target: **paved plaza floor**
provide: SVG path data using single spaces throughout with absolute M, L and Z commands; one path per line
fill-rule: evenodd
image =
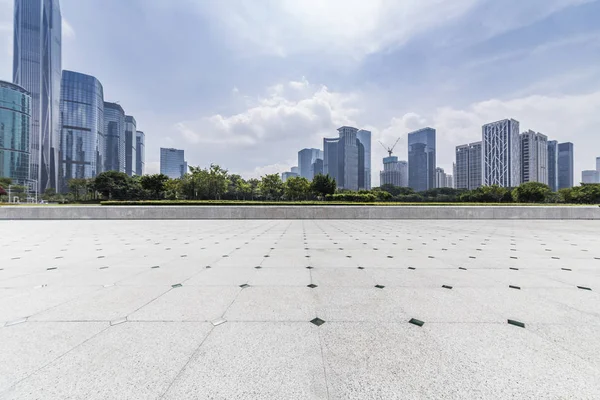
M 600 221 L 400 221 L 371 220 L 153 221 L 0 221 L 0 399 L 293 399 L 600 399 Z

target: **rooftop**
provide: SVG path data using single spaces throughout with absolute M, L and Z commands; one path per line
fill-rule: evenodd
M 78 221 L 0 221 L 2 231 L 11 233 L 0 238 L 0 398 L 171 399 L 347 399 L 442 398 L 446 399 L 549 398 L 600 398 L 600 250 L 598 242 L 599 221 L 415 220 L 357 220 Z

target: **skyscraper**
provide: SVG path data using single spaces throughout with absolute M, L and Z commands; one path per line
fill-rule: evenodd
M 343 126 L 338 129 L 339 137 L 334 139 L 324 138 L 324 173 L 328 174 L 336 180 L 338 188 L 344 189 L 355 190 L 359 190 L 359 175 L 362 171 L 362 183 L 364 186 L 364 145 L 358 140 L 357 135 L 358 129 L 353 127 Z
M 600 173 L 596 170 L 586 170 L 582 171 L 582 183 L 589 184 L 595 184 L 600 183 Z
M 141 176 L 145 174 L 145 133 L 141 131 L 137 131 L 136 134 L 136 175 Z
M 548 184 L 553 192 L 556 192 L 558 189 L 558 142 L 554 140 L 552 141 L 548 141 L 548 151 L 547 149 L 548 157 Z
M 380 185 L 391 185 L 401 187 L 408 187 L 408 163 L 405 161 L 398 161 L 398 157 L 394 156 L 390 156 L 383 159 L 383 163 L 384 169 L 380 173 Z
M 137 162 L 136 159 L 136 155 L 137 141 L 136 137 L 137 131 L 137 124 L 135 118 L 132 116 L 125 116 L 125 173 L 129 176 L 135 175 Z
M 310 171 L 313 165 L 317 159 L 323 159 L 323 153 L 320 149 L 312 148 L 306 148 L 298 152 L 298 161 L 299 175 L 307 179 L 312 180 L 315 175 Z
M 359 171 L 359 189 L 371 190 L 371 137 L 372 135 L 370 131 L 360 129 L 357 134 L 357 138 L 364 147 L 364 158 L 363 179 L 361 179 Z M 359 156 L 360 158 L 360 151 Z
M 12 179 L 15 184 L 26 185 L 29 179 L 30 157 L 31 102 L 31 97 L 25 89 L 17 85 L 8 82 L 0 81 L 0 177 L 7 177 Z
M 596 160 L 596 169 L 599 173 L 600 171 L 600 157 L 597 157 Z
M 126 163 L 125 154 L 126 143 L 125 138 L 125 113 L 122 107 L 116 103 L 104 102 L 104 115 L 105 161 L 105 171 L 112 171 L 125 172 Z
M 446 174 L 444 169 L 437 166 L 436 171 L 436 188 L 440 188 L 447 187 L 447 174 Z
M 324 165 L 323 158 L 317 158 L 313 164 L 311 166 L 311 174 L 313 177 L 317 175 L 325 173 L 324 172 Z
M 436 130 L 431 128 L 424 128 L 408 134 L 408 160 L 409 186 L 417 192 L 435 188 L 436 151 Z
M 468 189 L 473 190 L 478 188 L 482 186 L 482 176 L 483 172 L 482 167 L 482 143 L 480 140 L 479 142 L 469 143 L 469 158 L 468 181 Z
M 59 153 L 60 140 L 59 115 L 60 104 L 62 19 L 58 0 L 15 0 L 14 19 L 13 82 L 28 91 L 31 97 L 30 174 L 30 178 L 38 181 L 38 190 L 42 192 L 49 188 L 58 189 Z
M 103 171 L 105 146 L 104 139 L 104 105 L 103 88 L 101 84 L 95 77 L 64 70 L 61 87 L 60 120 L 60 191 L 68 192 L 68 181 L 72 179 L 84 179 L 93 178 Z
M 487 186 L 494 185 L 498 185 L 504 187 L 514 187 L 519 185 L 521 181 L 521 164 L 520 141 L 519 122 L 513 119 L 503 120 L 484 125 L 482 131 L 483 175 L 483 185 Z
M 530 130 L 521 134 L 521 183 L 530 182 L 538 182 L 548 184 L 548 141 L 545 135 Z
M 564 143 L 560 143 L 558 146 L 558 189 L 569 188 L 574 187 L 574 148 L 573 143 L 569 142 Z
M 187 172 L 187 162 L 185 161 L 184 150 L 180 150 L 171 148 L 160 148 L 160 173 L 168 176 L 173 179 L 182 178 Z

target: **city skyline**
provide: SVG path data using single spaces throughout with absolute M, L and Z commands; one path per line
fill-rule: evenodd
M 483 123 L 504 118 L 519 119 L 523 130 L 533 129 L 561 142 L 569 140 L 576 144 L 575 172 L 576 182 L 600 148 L 600 140 L 592 135 L 599 119 L 592 111 L 598 107 L 600 95 L 597 72 L 582 66 L 594 65 L 591 50 L 598 32 L 591 17 L 600 10 L 598 2 L 579 4 L 566 2 L 550 6 L 538 1 L 530 11 L 516 3 L 506 9 L 519 15 L 499 31 L 492 30 L 489 17 L 501 11 L 485 1 L 461 3 L 449 17 L 443 10 L 425 14 L 426 5 L 369 5 L 360 12 L 380 16 L 378 7 L 405 7 L 416 20 L 427 18 L 427 23 L 409 26 L 402 37 L 391 37 L 392 42 L 360 47 L 393 29 L 384 22 L 375 35 L 371 30 L 351 30 L 354 40 L 348 49 L 333 29 L 311 37 L 306 50 L 312 57 L 298 64 L 299 48 L 285 36 L 261 42 L 275 46 L 265 53 L 257 50 L 257 43 L 245 43 L 243 55 L 248 61 L 238 73 L 230 67 L 241 65 L 230 53 L 244 41 L 236 28 L 228 36 L 223 28 L 229 26 L 224 19 L 233 6 L 209 7 L 208 3 L 167 5 L 156 2 L 113 2 L 61 0 L 61 9 L 65 22 L 63 29 L 63 68 L 95 76 L 105 85 L 105 99 L 124 103 L 126 111 L 144 123 L 146 134 L 147 172 L 158 172 L 159 146 L 184 148 L 191 164 L 205 166 L 214 161 L 248 177 L 287 170 L 294 165 L 298 148 L 319 147 L 320 138 L 330 135 L 337 126 L 349 124 L 371 130 L 374 139 L 392 143 L 400 135 L 405 144 L 407 132 L 428 125 L 439 131 L 437 165 L 451 172 L 455 145 L 472 141 Z M 205 38 L 197 52 L 170 50 L 166 43 L 186 39 L 167 27 L 177 22 L 185 29 L 196 29 L 197 21 L 214 16 L 220 35 L 212 35 L 202 27 L 195 37 Z M 0 62 L 0 78 L 10 82 L 12 63 L 12 0 L 0 2 L 0 28 L 7 62 Z M 458 26 L 475 19 L 484 20 L 481 42 L 435 49 L 435 38 L 466 39 Z M 138 33 L 127 36 L 127 15 L 135 6 L 144 11 Z M 377 185 L 385 153 L 375 145 L 372 156 L 372 187 Z M 328 21 L 338 11 L 348 16 L 361 15 L 353 4 L 339 10 L 332 2 L 320 16 Z M 169 68 L 178 68 L 178 74 L 160 75 L 151 92 L 143 83 L 152 72 Z M 408 74 L 418 65 L 418 73 L 409 80 L 394 77 L 388 70 L 402 66 Z M 298 29 L 312 27 L 298 8 L 285 15 L 296 20 Z M 206 74 L 188 73 L 199 66 L 200 56 L 215 55 L 215 65 L 201 67 Z M 546 69 L 544 62 L 558 50 L 570 54 Z M 245 26 L 259 35 L 245 35 L 256 39 L 265 34 L 254 20 Z M 164 100 L 175 97 L 185 100 L 180 109 L 171 108 Z M 265 7 L 275 7 L 274 15 L 281 15 L 285 6 L 257 6 L 257 13 L 265 13 Z M 128 50 L 139 56 L 139 64 L 124 62 Z M 107 34 L 103 15 L 117 15 Z M 394 95 L 399 89 L 410 102 L 397 102 Z M 396 152 L 403 160 L 407 145 L 401 144 Z M 334 57 L 325 56 L 322 50 L 326 41 Z M 148 22 L 161 17 L 165 29 Z M 315 72 L 316 58 L 324 72 Z M 222 71 L 221 75 L 211 73 L 213 66 Z M 419 54 L 418 62 L 406 55 Z M 442 68 L 442 60 L 454 66 Z M 226 55 L 216 51 L 224 45 Z M 523 64 L 537 65 L 529 71 Z M 378 79 L 363 79 L 374 74 Z M 210 80 L 193 76 L 211 76 Z

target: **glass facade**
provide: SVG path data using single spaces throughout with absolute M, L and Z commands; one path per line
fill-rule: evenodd
M 336 180 L 337 187 L 341 189 L 346 189 L 355 191 L 359 189 L 359 177 L 362 177 L 364 185 L 364 147 L 357 138 L 358 129 L 353 127 L 343 126 L 338 129 L 339 137 L 334 139 L 324 138 L 324 152 L 323 173 L 328 174 Z
M 323 159 L 323 153 L 321 150 L 313 148 L 307 148 L 298 152 L 298 162 L 299 174 L 303 177 L 312 180 L 314 176 L 312 169 L 313 164 L 315 163 L 318 158 Z
M 125 114 L 123 109 L 119 104 L 104 102 L 104 137 L 105 141 L 104 166 L 104 171 L 112 171 L 125 172 L 126 161 L 125 156 L 126 141 L 125 140 Z
M 136 175 L 141 176 L 145 174 L 145 134 L 141 131 L 137 131 L 136 134 L 136 172 L 135 170 Z
M 436 130 L 432 128 L 424 128 L 408 134 L 408 159 L 409 187 L 418 192 L 435 188 L 435 181 L 436 177 L 435 173 L 436 165 Z
M 574 148 L 573 143 L 568 142 L 564 143 L 560 143 L 558 146 L 558 189 L 569 188 L 574 187 Z
M 160 148 L 160 173 L 168 176 L 173 179 L 180 178 L 187 173 L 187 164 L 185 161 L 184 150 L 180 150 L 171 148 Z
M 101 84 L 95 77 L 71 71 L 63 71 L 61 91 L 60 116 L 61 127 L 60 144 L 60 185 L 63 192 L 68 192 L 68 182 L 72 179 L 86 179 L 93 178 L 103 171 L 105 145 L 104 140 L 104 105 L 103 88 Z
M 0 81 L 0 177 L 7 177 L 12 179 L 16 183 L 24 186 L 29 179 L 30 157 L 31 98 L 28 92 L 19 86 L 4 81 Z
M 359 188 L 361 189 L 370 190 L 372 185 L 371 184 L 371 173 L 372 175 L 371 166 L 371 132 L 366 130 L 359 130 L 357 134 L 358 139 L 364 148 L 364 177 L 362 182 L 359 177 Z
M 31 96 L 31 111 L 32 123 L 30 141 L 30 178 L 38 181 L 38 189 L 41 193 L 48 188 L 58 189 L 60 132 L 60 109 L 62 17 L 58 0 L 16 0 L 14 10 L 14 24 L 13 81 L 28 91 Z
M 484 125 L 482 128 L 482 161 L 483 173 L 482 178 L 484 186 L 497 185 L 504 187 L 515 187 L 521 184 L 521 147 L 519 126 L 519 122 L 513 119 L 507 119 Z
M 131 176 L 135 175 L 137 162 L 136 159 L 137 137 L 136 139 L 137 131 L 137 126 L 135 118 L 131 116 L 125 116 L 125 171 L 127 175 Z
M 548 156 L 548 183 L 552 191 L 555 192 L 558 190 L 558 142 L 554 140 L 555 141 L 548 141 L 548 148 L 547 152 Z

